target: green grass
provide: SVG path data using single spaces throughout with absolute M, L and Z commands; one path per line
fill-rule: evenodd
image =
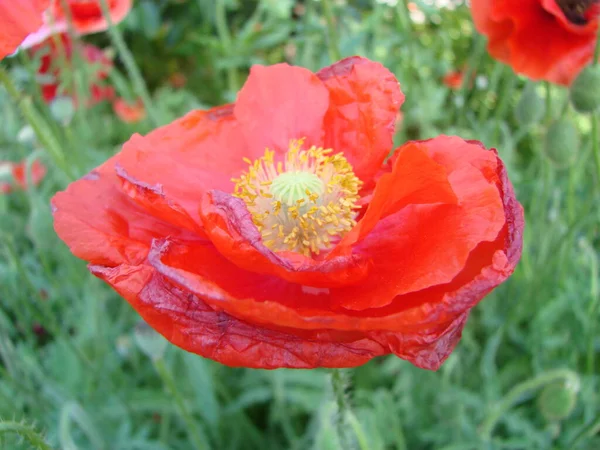
M 568 92 L 553 86 L 549 111 L 541 120 L 525 128 L 522 113 L 514 113 L 527 83 L 484 53 L 481 38 L 475 36 L 466 6 L 451 10 L 424 9 L 428 20 L 423 24 L 408 22 L 404 8 L 365 1 L 333 2 L 341 55 L 360 54 L 381 62 L 396 74 L 407 97 L 397 142 L 447 133 L 481 141 L 500 152 L 526 212 L 525 244 L 522 260 L 513 276 L 473 310 L 459 346 L 438 372 L 422 371 L 395 357 L 380 358 L 344 374 L 352 380 L 347 394 L 353 410 L 341 423 L 346 430 L 342 438 L 360 450 L 600 449 L 600 357 L 599 318 L 600 180 L 596 179 L 590 136 L 590 119 L 567 110 L 566 117 L 578 126 L 580 146 L 557 150 L 576 155 L 575 162 L 562 169 L 545 154 L 544 140 L 552 119 L 560 116 Z M 138 326 L 140 320 L 127 303 L 86 270 L 85 263 L 74 258 L 53 231 L 48 199 L 70 181 L 51 152 L 36 141 L 22 138 L 25 123 L 16 104 L 0 88 L 0 159 L 42 158 L 49 172 L 38 188 L 0 196 L 0 419 L 0 449 L 32 448 L 129 450 L 226 449 L 341 449 L 336 424 L 339 418 L 328 371 L 231 369 L 168 345 L 159 357 L 161 343 Z M 256 2 L 189 1 L 182 4 L 141 0 L 121 29 L 150 89 L 156 115 L 164 124 L 189 110 L 232 100 L 253 63 L 269 64 L 285 60 L 315 70 L 330 63 L 331 44 L 318 2 L 306 2 L 306 14 L 293 17 L 290 1 L 265 0 L 255 11 Z M 150 120 L 136 125 L 121 124 L 107 104 L 79 112 L 63 129 L 35 95 L 35 84 L 21 57 L 2 63 L 48 121 L 74 174 L 79 177 L 114 153 L 133 132 L 148 132 L 152 127 Z M 468 63 L 478 76 L 474 88 L 452 93 L 440 83 L 445 72 Z M 190 81 L 184 90 L 167 86 L 166 79 L 173 71 L 183 71 Z M 111 43 L 107 34 L 87 39 L 105 47 Z M 130 80 L 121 74 L 121 89 L 134 89 Z M 532 90 L 544 102 L 543 85 Z

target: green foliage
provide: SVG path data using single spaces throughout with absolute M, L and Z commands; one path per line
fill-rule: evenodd
M 553 87 L 540 116 L 541 86 L 529 85 L 485 54 L 485 41 L 474 33 L 467 6 L 451 9 L 431 7 L 431 2 L 416 1 L 423 14 L 409 16 L 403 2 L 332 1 L 342 56 L 360 54 L 379 61 L 396 74 L 407 97 L 395 142 L 424 139 L 443 133 L 475 139 L 499 150 L 527 214 L 523 258 L 513 277 L 474 309 L 457 349 L 437 373 L 422 371 L 395 357 L 380 358 L 352 371 L 352 385 L 332 390 L 328 371 L 252 370 L 228 368 L 168 345 L 163 355 L 162 343 L 138 328 L 139 317 L 116 293 L 88 273 L 83 262 L 75 259 L 53 232 L 49 198 L 68 183 L 70 171 L 79 177 L 111 156 L 134 132 L 145 133 L 153 129 L 149 119 L 136 124 L 120 123 L 107 103 L 72 112 L 65 102 L 48 107 L 41 100 L 27 54 L 3 63 L 27 101 L 16 106 L 0 88 L 0 155 L 11 160 L 42 158 L 49 172 L 39 187 L 0 196 L 0 417 L 7 421 L 26 419 L 45 435 L 19 422 L 0 422 L 0 449 L 36 448 L 130 450 L 245 449 L 339 449 L 344 441 L 359 449 L 380 450 L 543 450 L 600 448 L 599 341 L 598 334 L 600 219 L 599 185 L 592 162 L 591 121 L 568 109 L 568 89 Z M 318 1 L 139 0 L 120 28 L 151 93 L 156 115 L 163 124 L 189 111 L 233 100 L 251 65 L 285 61 L 315 70 L 329 64 L 327 27 Z M 34 138 L 23 117 L 34 104 L 47 122 L 41 125 L 60 140 L 59 149 Z M 136 92 L 120 58 L 110 80 L 122 96 Z M 453 92 L 440 82 L 448 71 L 463 68 L 467 71 L 462 88 Z M 116 53 L 106 32 L 85 39 Z M 525 96 L 534 96 L 534 112 L 522 112 L 532 106 Z M 576 378 L 579 393 L 570 390 Z

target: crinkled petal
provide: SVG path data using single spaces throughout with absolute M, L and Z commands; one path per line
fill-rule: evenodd
M 177 286 L 147 265 L 133 267 L 124 265 L 116 268 L 91 266 L 90 271 L 114 287 L 153 328 L 174 344 L 186 350 L 220 362 L 229 366 L 272 369 L 279 368 L 351 367 L 363 364 L 375 356 L 385 354 L 385 347 L 361 333 L 348 333 L 325 330 L 317 330 L 296 334 L 291 330 L 266 328 L 242 321 L 218 309 L 208 305 L 199 297 Z
M 204 197 L 201 209 L 202 222 L 207 235 L 220 252 L 237 266 L 256 273 L 275 275 L 288 281 L 314 287 L 331 287 L 349 285 L 358 283 L 366 276 L 368 268 L 367 260 L 351 254 L 322 260 L 316 260 L 294 252 L 274 252 L 263 244 L 261 235 L 252 220 L 251 216 L 242 200 L 220 191 L 212 191 Z
M 102 166 L 75 182 L 70 184 L 66 190 L 58 193 L 52 199 L 55 231 L 76 256 L 93 264 L 112 266 L 124 263 L 135 264 L 144 260 L 149 250 L 152 239 L 169 235 L 192 241 L 201 237 L 152 216 L 128 197 L 122 190 L 118 179 L 114 172 L 114 157 Z
M 365 183 L 364 188 L 368 189 L 373 182 L 373 178 L 392 149 L 395 124 L 398 111 L 404 100 L 404 95 L 401 91 L 399 83 L 391 72 L 380 64 L 361 57 L 356 56 L 347 58 L 321 70 L 317 74 L 329 91 L 330 101 L 324 124 L 325 133 L 324 146 L 342 153 L 352 165 L 355 173 Z

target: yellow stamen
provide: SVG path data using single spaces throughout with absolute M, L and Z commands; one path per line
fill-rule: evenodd
M 242 159 L 248 164 L 248 170 L 232 180 L 235 184 L 234 195 L 244 201 L 250 212 L 255 224 L 261 233 L 265 245 L 275 251 L 293 251 L 309 256 L 316 255 L 338 241 L 348 231 L 356 225 L 357 203 L 362 182 L 354 175 L 353 168 L 341 153 L 334 154 L 332 149 L 312 147 L 307 150 L 302 149 L 304 139 L 291 141 L 286 155 L 277 159 L 274 151 L 266 149 L 264 155 L 253 162 L 246 158 Z

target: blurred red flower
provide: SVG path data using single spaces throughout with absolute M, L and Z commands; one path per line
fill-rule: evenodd
M 41 54 L 38 72 L 43 97 L 46 102 L 50 102 L 60 95 L 62 70 L 74 70 L 72 66 L 75 48 L 72 41 L 67 34 L 62 34 L 57 38 L 49 38 L 44 42 L 35 46 L 30 50 L 32 55 Z M 93 68 L 93 74 L 91 82 L 88 101 L 86 106 L 91 106 L 103 100 L 111 100 L 114 96 L 114 87 L 103 85 L 102 81 L 106 79 L 113 67 L 113 63 L 100 48 L 90 44 L 82 44 L 81 49 L 82 53 L 81 58 L 85 63 Z M 73 86 L 67 86 L 68 90 L 61 93 L 73 98 L 77 104 L 76 94 L 71 90 Z
M 569 85 L 583 68 L 592 60 L 597 36 L 599 4 L 597 0 L 471 0 L 472 13 L 477 30 L 488 37 L 488 50 L 493 57 L 511 66 L 515 72 L 526 76 L 534 80 L 544 80 L 563 85 Z
M 89 262 L 89 270 L 123 295 L 151 326 L 181 348 L 232 366 L 275 368 L 349 367 L 359 365 L 376 356 L 393 353 L 422 368 L 437 369 L 456 345 L 471 308 L 512 273 L 522 250 L 523 213 L 496 151 L 488 151 L 479 143 L 446 136 L 403 145 L 384 163 L 393 146 L 394 121 L 404 97 L 394 76 L 380 64 L 352 56 L 314 74 L 306 69 L 282 64 L 266 67 L 255 65 L 235 104 L 194 112 L 143 137 L 135 134 L 118 154 L 52 198 L 56 231 L 75 255 Z
M 0 161 L 0 174 L 4 174 L 9 173 L 13 181 L 0 181 L 0 193 L 4 193 L 4 194 L 12 192 L 15 186 L 25 190 L 29 188 L 27 177 L 27 166 L 25 161 L 18 163 L 4 161 Z M 31 165 L 31 181 L 35 186 L 43 179 L 46 173 L 46 167 L 38 160 L 34 160 Z
M 113 103 L 113 109 L 115 113 L 123 122 L 130 123 L 134 123 L 138 122 L 142 120 L 146 117 L 146 111 L 142 100 L 138 98 L 135 102 L 131 103 L 122 98 L 117 98 Z
M 0 60 L 8 55 L 13 53 L 26 38 L 30 34 L 36 31 L 42 26 L 43 20 L 43 13 L 49 6 L 51 0 L 0 0 Z
M 74 31 L 81 35 L 90 34 L 104 31 L 108 29 L 108 23 L 103 14 L 100 0 L 51 0 L 50 7 L 45 16 L 44 24 L 36 32 L 29 35 L 22 45 L 25 48 L 29 48 L 39 44 L 55 34 L 61 34 L 67 32 L 69 16 L 71 17 Z M 106 0 L 109 7 L 111 20 L 115 25 L 123 20 L 131 10 L 132 4 L 132 0 Z M 68 10 L 63 6 L 68 5 Z
M 89 34 L 104 31 L 109 28 L 107 21 L 103 15 L 100 0 L 54 0 L 51 14 L 56 23 L 65 22 L 68 20 L 69 13 L 72 17 L 74 29 L 81 34 Z M 110 10 L 110 16 L 114 24 L 121 22 L 127 15 L 130 11 L 132 6 L 132 0 L 105 0 Z M 64 2 L 68 5 L 69 11 L 64 10 Z
M 455 90 L 459 89 L 462 85 L 464 77 L 464 73 L 461 71 L 451 71 L 444 76 L 442 81 L 445 85 L 451 89 Z

